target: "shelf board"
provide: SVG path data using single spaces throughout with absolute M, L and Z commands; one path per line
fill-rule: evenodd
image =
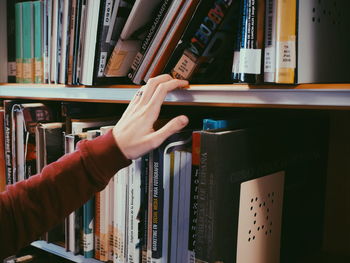
M 176 90 L 168 94 L 164 104 L 196 105 L 213 106 L 244 107 L 301 108 L 313 108 L 320 109 L 324 108 L 339 109 L 350 109 L 350 84 L 320 84 L 288 85 L 258 85 L 235 84 L 231 85 L 191 85 L 188 89 Z M 128 85 L 93 87 L 69 87 L 64 85 L 36 84 L 4 84 L 0 86 L 0 97 L 11 99 L 47 100 L 68 101 L 95 102 L 120 103 L 127 103 L 131 100 L 139 86 Z
M 84 258 L 83 256 L 79 255 L 75 255 L 71 252 L 67 252 L 64 248 L 61 247 L 51 243 L 47 243 L 46 241 L 36 241 L 31 243 L 31 245 L 35 247 L 50 253 L 77 263 L 100 263 L 102 262 L 91 258 Z

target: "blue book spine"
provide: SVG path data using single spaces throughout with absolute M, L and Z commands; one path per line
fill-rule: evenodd
M 88 201 L 88 202 L 84 204 L 83 209 L 83 237 L 84 257 L 87 258 L 92 258 L 94 255 L 94 228 L 93 230 L 94 222 L 94 200 L 93 198 Z

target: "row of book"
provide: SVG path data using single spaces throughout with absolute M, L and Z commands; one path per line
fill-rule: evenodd
M 175 77 L 202 83 L 227 83 L 238 82 L 259 83 L 264 82 L 295 83 L 297 47 L 296 34 L 297 0 L 245 0 L 233 1 L 213 0 L 209 1 L 173 0 L 127 0 L 120 1 L 114 0 L 39 0 L 31 2 L 18 2 L 8 1 L 8 24 L 13 23 L 15 18 L 16 28 L 8 31 L 9 53 L 9 62 L 13 56 L 11 44 L 16 43 L 17 82 L 57 83 L 75 85 L 81 84 L 88 85 L 106 83 L 128 83 L 128 79 L 137 84 L 142 84 L 150 78 L 163 73 L 170 73 Z
M 119 171 L 105 188 L 81 208 L 71 214 L 63 224 L 45 237 L 49 242 L 57 241 L 69 251 L 104 261 L 123 262 L 192 262 L 196 261 L 213 262 L 294 262 L 297 258 L 321 248 L 323 210 L 327 152 L 327 119 L 315 113 L 312 118 L 297 113 L 297 117 L 269 117 L 241 115 L 229 120 L 204 120 L 203 127 L 191 128 L 170 136 L 159 148 L 132 162 L 131 166 Z M 66 153 L 73 151 L 77 142 L 82 139 L 92 139 L 107 131 L 118 117 L 95 120 L 69 118 L 68 122 L 55 116 L 55 110 L 51 106 L 40 103 L 27 103 L 12 101 L 4 101 L 4 131 L 4 146 L 1 150 L 6 162 L 2 164 L 2 180 L 9 184 L 24 180 L 61 155 L 64 147 Z M 66 116 L 83 111 L 78 107 L 69 107 L 65 105 Z M 70 130 L 63 129 L 69 122 Z

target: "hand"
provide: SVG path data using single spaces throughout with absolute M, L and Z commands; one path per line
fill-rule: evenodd
M 177 132 L 186 126 L 189 121 L 187 117 L 183 115 L 174 118 L 160 129 L 156 131 L 153 128 L 154 123 L 158 118 L 162 104 L 168 92 L 169 92 L 177 88 L 182 88 L 188 85 L 188 81 L 184 80 L 173 79 L 170 75 L 161 75 L 149 80 L 145 86 L 142 86 L 131 101 L 121 118 L 113 129 L 113 135 L 117 144 L 124 155 L 129 159 L 135 159 L 156 148 L 161 145 L 163 141 L 171 135 Z

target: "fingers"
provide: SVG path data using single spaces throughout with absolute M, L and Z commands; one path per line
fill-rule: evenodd
M 165 125 L 160 129 L 151 134 L 152 147 L 155 148 L 159 147 L 168 137 L 174 134 L 182 129 L 187 125 L 189 121 L 187 117 L 185 115 L 181 115 L 177 117 L 176 117 L 171 120 Z
M 187 80 L 172 79 L 172 80 L 159 84 L 159 85 L 150 101 L 150 105 L 154 106 L 156 108 L 160 108 L 164 100 L 168 93 L 169 92 L 176 89 L 177 88 L 181 88 L 185 87 L 189 84 Z
M 142 95 L 141 98 L 141 103 L 146 104 L 149 102 L 158 86 L 162 83 L 169 81 L 173 79 L 170 75 L 166 74 L 165 74 L 149 79 L 149 80 L 145 86 L 143 86 L 144 90 Z

